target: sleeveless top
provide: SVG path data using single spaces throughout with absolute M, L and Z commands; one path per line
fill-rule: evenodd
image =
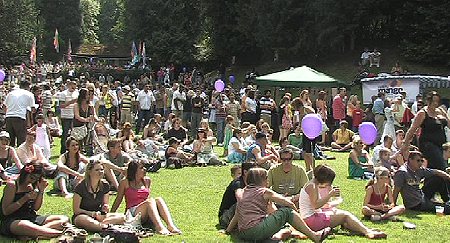
M 2 220 L 10 218 L 23 219 L 28 219 L 37 216 L 37 214 L 35 210 L 34 209 L 34 200 L 28 200 L 28 201 L 24 203 L 21 207 L 12 213 L 8 215 L 4 215 L 2 210 L 0 210 L 0 217 Z M 18 190 L 18 185 L 16 180 L 15 184 L 16 192 L 12 203 L 14 203 L 18 201 L 28 193 L 31 191 L 21 192 L 17 192 Z M 1 205 L 3 202 L 3 196 L 2 199 L 0 203 Z
M 252 160 L 256 160 L 256 158 L 252 151 L 254 151 L 252 150 L 258 146 L 260 148 L 261 152 L 261 156 L 263 156 L 263 158 L 266 154 L 264 150 L 263 151 L 262 146 L 257 143 L 253 143 L 255 144 L 250 145 L 247 151 L 246 155 L 246 159 L 251 161 Z
M 87 118 L 92 114 L 91 110 L 91 106 L 88 106 L 88 107 L 87 111 L 85 111 L 81 108 L 80 104 L 78 107 L 79 109 L 79 113 L 80 117 Z M 83 122 L 82 122 L 76 119 L 73 119 L 73 127 L 80 127 L 87 123 Z
M 267 189 L 266 188 L 250 185 L 248 185 L 244 190 L 242 198 L 237 204 L 238 227 L 239 231 L 247 230 L 259 224 L 266 217 L 267 213 L 268 200 L 264 199 L 263 195 Z
M 11 147 L 8 147 L 7 153 L 7 157 L 5 158 L 0 158 L 0 163 L 4 169 L 5 169 L 12 166 L 12 161 L 10 159 L 10 153 Z
M 424 110 L 426 114 L 425 118 L 421 125 L 421 135 L 419 138 L 419 144 L 427 142 L 429 142 L 439 147 L 441 147 L 446 141 L 444 127 L 448 125 L 447 120 L 434 118 L 429 116 L 428 112 L 424 108 Z
M 316 213 L 316 209 L 311 205 L 310 197 L 308 193 L 306 192 L 305 187 L 303 187 L 300 192 L 299 203 L 299 209 L 301 216 L 301 218 L 305 219 L 315 214 Z M 318 199 L 320 199 L 320 193 L 318 193 Z
M 386 195 L 388 190 L 388 186 L 386 186 L 384 192 L 380 194 L 377 194 L 375 191 L 375 189 L 372 185 L 373 191 L 370 197 L 369 204 L 374 205 L 382 205 L 380 204 L 384 203 Z
M 144 201 L 147 200 L 148 197 L 150 192 L 149 188 L 141 188 L 137 189 L 130 187 L 128 187 L 125 191 L 126 208 L 128 209 L 138 205 Z

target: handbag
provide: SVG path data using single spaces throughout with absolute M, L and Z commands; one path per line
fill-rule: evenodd
M 87 135 L 87 129 L 86 125 L 82 125 L 84 126 L 77 127 L 73 127 L 70 134 L 73 137 L 78 141 L 83 140 Z

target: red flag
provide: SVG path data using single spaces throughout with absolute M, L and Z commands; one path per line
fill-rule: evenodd
M 57 28 L 55 31 L 55 34 L 53 42 L 54 47 L 57 53 L 59 53 L 59 36 Z
M 36 44 L 37 40 L 35 36 L 33 39 L 32 46 L 30 52 L 30 61 L 31 63 L 35 63 L 36 61 L 37 53 L 36 48 Z

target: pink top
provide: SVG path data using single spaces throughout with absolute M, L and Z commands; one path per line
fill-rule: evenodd
M 333 118 L 336 120 L 342 120 L 346 118 L 345 109 L 346 108 L 342 98 L 340 95 L 336 95 L 333 100 L 332 106 L 333 112 Z
M 247 230 L 257 225 L 265 218 L 267 214 L 268 200 L 264 199 L 263 195 L 267 188 L 248 185 L 244 190 L 242 198 L 238 203 L 237 208 L 238 223 L 238 227 L 239 231 Z
M 147 199 L 149 195 L 149 188 L 143 188 L 137 189 L 130 187 L 128 187 L 125 191 L 126 208 L 128 209 L 130 208 L 138 205 Z

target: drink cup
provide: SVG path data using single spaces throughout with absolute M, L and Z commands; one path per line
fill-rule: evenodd
M 442 206 L 435 206 L 436 214 L 438 216 L 444 216 L 444 207 Z

